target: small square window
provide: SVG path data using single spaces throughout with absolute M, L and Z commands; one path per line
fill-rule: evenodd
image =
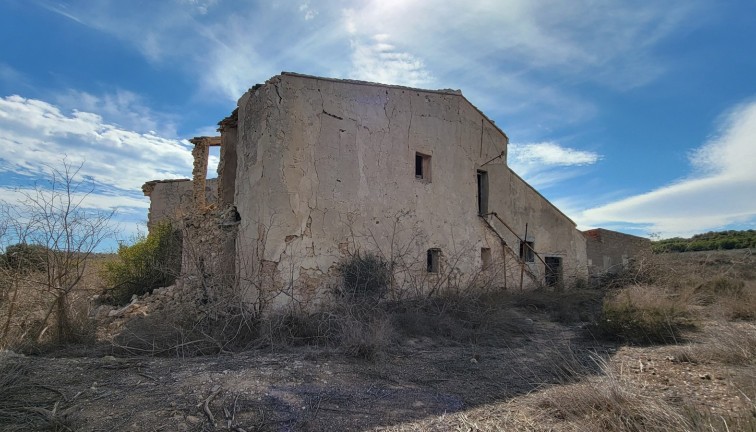
M 481 255 L 482 269 L 484 270 L 490 267 L 492 258 L 491 257 L 491 249 L 489 248 L 481 248 Z
M 415 158 L 415 178 L 418 179 L 429 181 L 431 180 L 431 156 L 419 153 L 416 153 Z
M 530 241 L 526 241 L 524 242 L 520 242 L 520 259 L 526 262 L 535 262 L 534 246 L 534 242 Z
M 440 261 L 441 249 L 429 249 L 427 252 L 427 271 L 430 273 L 439 273 L 440 269 Z

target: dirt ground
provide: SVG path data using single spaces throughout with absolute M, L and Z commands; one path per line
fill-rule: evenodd
M 497 347 L 440 344 L 430 339 L 411 339 L 373 361 L 349 359 L 334 351 L 318 347 L 302 347 L 273 351 L 258 350 L 230 356 L 189 358 L 35 357 L 4 353 L 2 361 L 23 364 L 32 386 L 25 396 L 31 405 L 44 406 L 61 422 L 57 430 L 98 431 L 201 431 L 224 430 L 242 431 L 433 430 L 506 430 L 505 426 L 478 426 L 475 421 L 496 415 L 523 416 L 537 408 L 538 394 L 576 382 L 601 378 L 608 368 L 600 368 L 602 362 L 649 397 L 688 402 L 716 414 L 747 410 L 747 397 L 732 380 L 734 369 L 712 362 L 686 362 L 678 345 L 651 347 L 622 347 L 594 341 L 579 325 L 561 325 L 535 313 L 524 318 L 530 329 Z M 545 416 L 532 430 L 571 430 L 556 418 Z M 0 430 L 36 430 L 40 423 L 0 425 Z M 756 326 L 742 323 L 746 331 L 756 331 Z

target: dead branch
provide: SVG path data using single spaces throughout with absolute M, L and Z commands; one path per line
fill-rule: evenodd
M 217 426 L 213 415 L 210 409 L 209 405 L 212 401 L 222 390 L 220 386 L 216 386 L 213 390 L 211 394 L 205 400 L 203 404 L 203 410 L 208 419 L 210 424 L 214 427 Z

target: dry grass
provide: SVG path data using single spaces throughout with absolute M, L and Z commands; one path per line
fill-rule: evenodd
M 745 328 L 732 324 L 725 323 L 716 325 L 712 325 L 706 329 L 704 334 L 700 336 L 701 342 L 678 346 L 672 353 L 672 357 L 679 362 L 702 363 L 716 363 L 735 366 L 741 366 L 756 365 L 756 334 L 751 326 Z
M 606 298 L 603 305 L 603 315 L 596 327 L 596 334 L 600 336 L 639 344 L 672 343 L 681 341 L 683 331 L 694 328 L 696 324 L 686 299 L 657 286 L 631 286 L 615 292 Z
M 607 370 L 604 376 L 565 386 L 556 387 L 536 397 L 537 406 L 544 410 L 543 415 L 552 417 L 545 422 L 552 423 L 556 420 L 567 423 L 569 430 L 594 431 L 630 431 L 634 432 L 649 431 L 689 430 L 692 426 L 689 420 L 670 405 L 659 398 L 643 396 L 633 385 Z
M 34 382 L 32 373 L 22 357 L 6 351 L 0 351 L 0 407 L 0 423 L 5 431 L 73 431 L 73 417 L 69 411 L 62 408 L 62 403 L 67 402 L 60 392 L 42 384 Z
M 606 292 L 598 289 L 577 289 L 562 291 L 555 291 L 547 289 L 537 289 L 529 291 L 520 292 L 511 294 L 510 301 L 515 305 L 522 308 L 548 313 L 553 320 L 563 323 L 586 322 L 591 322 L 596 320 L 601 311 L 602 300 Z

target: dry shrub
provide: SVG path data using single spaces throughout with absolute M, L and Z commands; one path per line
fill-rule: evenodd
M 528 333 L 531 329 L 530 325 L 522 315 L 512 307 L 511 298 L 505 293 L 497 293 L 477 294 L 468 292 L 461 294 L 442 294 L 431 298 L 403 300 L 387 304 L 387 309 L 397 331 L 404 337 L 427 337 L 447 340 L 460 343 L 493 344 Z
M 695 293 L 699 298 L 700 303 L 704 305 L 710 305 L 722 297 L 729 297 L 738 298 L 743 296 L 745 284 L 744 281 L 720 276 L 706 281 L 698 286 L 695 290 Z
M 345 354 L 351 357 L 360 358 L 368 360 L 376 360 L 388 349 L 395 340 L 394 331 L 392 324 L 387 318 L 378 316 L 368 321 L 362 321 L 350 319 L 344 320 L 341 324 L 339 339 L 339 347 Z
M 605 375 L 586 379 L 579 383 L 555 387 L 550 389 L 537 397 L 537 405 L 554 419 L 570 423 L 575 430 L 590 431 L 652 431 L 689 430 L 691 423 L 687 418 L 661 399 L 641 396 L 639 391 L 612 371 L 604 363 L 603 368 Z
M 601 311 L 602 299 L 605 293 L 599 290 L 581 289 L 562 291 L 556 291 L 545 289 L 536 289 L 518 293 L 512 295 L 512 302 L 517 306 L 548 313 L 553 320 L 563 323 L 586 322 L 594 321 Z
M 740 281 L 739 289 L 733 292 L 731 291 L 717 297 L 710 308 L 712 313 L 715 317 L 720 317 L 726 320 L 733 321 L 741 320 L 744 321 L 752 321 L 756 320 L 756 282 L 752 281 Z
M 645 344 L 652 343 L 673 343 L 681 340 L 682 331 L 695 327 L 686 299 L 655 286 L 631 286 L 620 290 L 608 296 L 603 302 L 603 315 L 596 327 L 597 335 L 611 339 L 618 339 L 634 343 Z
M 736 366 L 746 366 L 756 364 L 756 329 L 750 326 L 740 326 L 732 324 L 724 324 L 707 328 L 701 343 L 684 345 L 679 347 L 671 354 L 675 361 L 695 363 L 718 363 Z
M 147 315 L 131 319 L 113 340 L 115 354 L 187 357 L 224 353 L 238 351 L 258 346 L 259 332 L 254 320 L 238 310 L 228 309 L 216 314 L 200 311 L 190 302 L 174 305 Z
M 269 346 L 313 345 L 334 348 L 351 357 L 372 360 L 376 359 L 396 341 L 395 331 L 385 309 L 375 301 L 357 298 L 343 299 L 324 305 L 316 312 L 309 312 L 293 310 L 268 316 L 260 320 L 261 340 Z
M 456 343 L 496 344 L 530 332 L 532 325 L 513 308 L 507 296 L 493 294 L 477 295 L 469 294 L 446 294 L 428 298 L 384 302 L 339 298 L 315 312 L 291 311 L 267 316 L 260 321 L 261 340 L 268 346 L 285 345 L 317 345 L 335 348 L 352 357 L 374 359 L 402 338 L 430 337 L 440 342 Z

